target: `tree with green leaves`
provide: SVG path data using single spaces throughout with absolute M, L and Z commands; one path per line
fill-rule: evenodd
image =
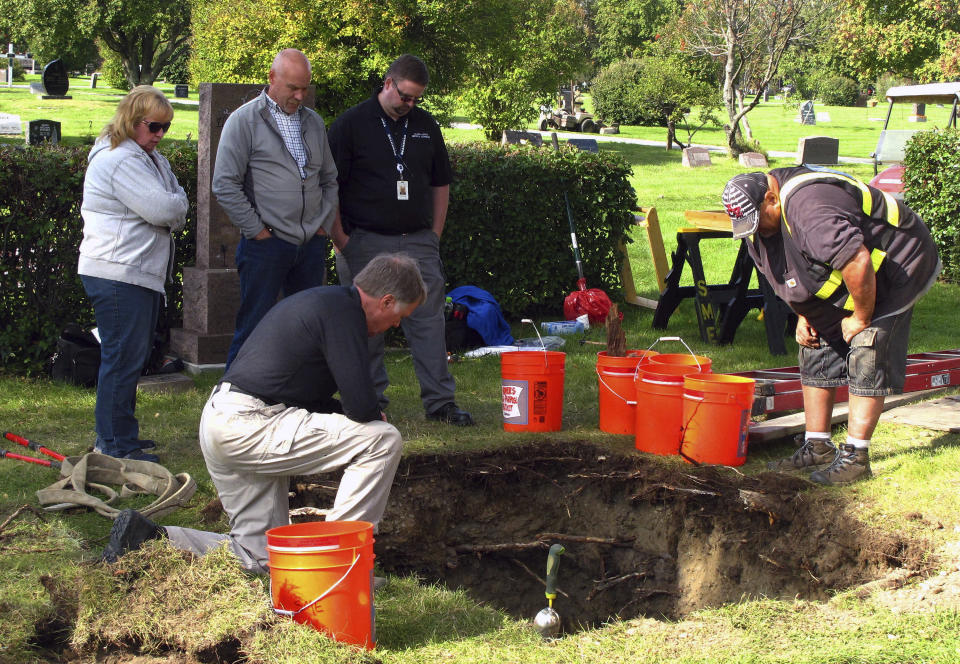
M 879 0 L 841 0 L 836 32 L 837 49 L 850 67 L 873 79 L 886 72 L 920 81 L 955 80 L 960 73 L 960 0 L 906 0 L 899 2 L 886 2 Z
M 76 11 L 69 11 L 68 7 L 46 0 L 0 0 L 0 32 L 5 34 L 4 46 L 10 41 L 20 50 L 30 50 L 38 64 L 46 63 L 55 59 L 61 59 L 70 70 L 79 70 L 99 60 L 98 49 L 90 34 L 78 26 Z M 76 10 L 78 5 L 68 3 Z
M 487 0 L 481 12 L 478 6 L 465 19 L 461 32 L 466 54 L 465 88 L 462 94 L 470 119 L 484 126 L 484 133 L 489 140 L 499 140 L 503 130 L 522 127 L 537 115 L 536 102 L 547 102 L 553 99 L 561 85 L 570 81 L 587 65 L 585 11 L 573 0 L 529 0 L 525 2 L 510 0 Z
M 44 59 L 52 57 L 54 53 L 63 58 L 69 68 L 80 68 L 90 61 L 91 48 L 96 40 L 119 57 L 129 85 L 151 84 L 175 51 L 186 43 L 190 36 L 190 5 L 177 0 L 153 0 L 147 3 L 131 0 L 26 0 L 22 2 L 3 0 L 13 12 L 18 24 L 24 26 L 24 38 L 33 50 Z
M 683 9 L 683 0 L 594 0 L 591 13 L 596 45 L 592 52 L 593 61 L 597 68 L 603 68 L 615 61 L 643 56 L 646 47 L 656 40 L 657 36 L 679 17 Z
M 825 0 L 695 0 L 688 3 L 678 27 L 678 33 L 683 47 L 694 54 L 707 55 L 723 63 L 722 98 L 728 116 L 724 128 L 730 153 L 736 156 L 745 150 L 744 132 L 741 123 L 749 112 L 762 100 L 763 92 L 777 73 L 780 61 L 789 48 L 807 41 L 814 35 L 827 8 Z

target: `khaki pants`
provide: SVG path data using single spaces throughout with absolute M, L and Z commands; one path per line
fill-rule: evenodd
M 401 436 L 395 427 L 383 421 L 359 423 L 339 414 L 321 414 L 280 404 L 269 406 L 255 397 L 229 391 L 229 383 L 221 383 L 214 391 L 205 406 L 200 423 L 200 445 L 209 472 L 230 522 L 230 533 L 226 535 L 176 527 L 165 528 L 172 544 L 179 548 L 202 554 L 225 541 L 229 542 L 245 568 L 257 572 L 267 571 L 266 530 L 289 523 L 289 476 L 322 473 L 344 468 L 336 498 L 326 520 L 363 520 L 377 525 L 383 513 L 402 450 Z

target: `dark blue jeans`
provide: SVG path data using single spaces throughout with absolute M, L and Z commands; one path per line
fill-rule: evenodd
M 264 240 L 252 240 L 242 237 L 236 251 L 236 262 L 240 281 L 241 295 L 241 304 L 236 318 L 235 331 L 226 362 L 228 368 L 247 338 L 262 318 L 276 302 L 280 294 L 287 296 L 308 288 L 323 285 L 324 281 L 327 250 L 326 237 L 316 235 L 304 245 L 295 245 L 275 237 Z
M 140 449 L 138 421 L 135 417 L 137 382 L 149 357 L 163 294 L 143 287 L 113 280 L 81 275 L 83 286 L 93 305 L 101 343 L 101 354 L 95 411 L 96 447 L 105 454 L 120 457 Z

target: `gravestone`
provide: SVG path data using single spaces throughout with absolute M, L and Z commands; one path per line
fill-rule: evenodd
M 543 144 L 542 136 L 539 133 L 522 130 L 504 130 L 502 134 L 501 145 L 514 144 L 529 144 L 540 148 Z
M 66 94 L 69 88 L 69 84 L 68 73 L 64 64 L 61 59 L 56 59 L 45 65 L 42 76 L 42 80 L 45 93 L 41 99 L 70 99 L 71 97 Z
M 97 86 L 98 81 L 100 74 L 99 72 L 94 72 L 91 76 L 90 83 L 90 88 L 94 90 Z
M 29 84 L 30 88 L 30 93 L 38 95 L 45 95 L 46 93 L 42 82 L 32 82 Z
M 925 107 L 925 103 L 917 103 L 913 105 L 913 112 L 908 118 L 908 122 L 926 122 Z
M 682 165 L 686 167 L 693 168 L 708 166 L 712 164 L 709 152 L 706 148 L 698 147 L 683 148 L 682 155 Z
M 257 97 L 264 88 L 264 84 L 226 84 L 200 83 L 199 90 L 196 257 L 194 266 L 183 268 L 183 327 L 171 329 L 171 351 L 195 369 L 208 365 L 219 365 L 225 361 L 234 330 L 236 313 L 240 302 L 239 283 L 234 258 L 240 234 L 212 195 L 211 187 L 217 149 L 224 124 L 231 113 L 244 103 Z M 315 108 L 315 88 L 311 85 L 302 104 L 309 108 Z
M 800 124 L 805 125 L 816 125 L 816 118 L 814 108 L 813 100 L 807 100 L 800 106 Z
M 11 114 L 0 113 L 0 134 L 9 135 L 15 135 L 19 136 L 22 132 L 22 126 L 20 116 Z
M 567 140 L 571 146 L 576 147 L 578 150 L 587 152 L 598 153 L 599 151 L 597 140 L 592 138 L 584 139 L 571 138 Z
M 762 153 L 754 152 L 747 152 L 745 153 L 741 153 L 738 158 L 740 165 L 750 168 L 767 168 L 769 165 L 767 159 Z
M 57 121 L 37 119 L 29 121 L 26 142 L 29 145 L 39 145 L 44 143 L 59 144 L 61 136 L 61 123 Z
M 798 153 L 797 164 L 805 164 L 833 165 L 838 163 L 839 147 L 839 139 L 826 136 L 807 136 L 799 139 L 797 153 Z
M 189 94 L 188 89 L 188 85 L 184 84 L 175 84 L 175 98 L 188 98 Z
M 601 127 L 600 130 L 600 134 L 604 135 L 605 134 L 619 134 L 619 123 L 614 123 L 609 126 Z
M 816 122 L 831 122 L 831 117 L 829 112 L 825 111 L 817 111 L 815 115 Z

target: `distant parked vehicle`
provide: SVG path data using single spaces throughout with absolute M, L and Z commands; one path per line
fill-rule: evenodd
M 552 108 L 544 105 L 540 107 L 540 114 L 538 125 L 539 131 L 547 131 L 551 129 L 556 129 L 564 131 L 577 131 L 585 133 L 598 133 L 602 123 L 595 120 L 593 115 L 584 111 L 579 103 L 574 100 L 576 92 L 571 89 L 563 89 L 560 94 L 559 103 L 559 108 Z
M 931 104 L 952 104 L 952 110 L 946 126 L 957 128 L 958 112 L 958 103 L 960 103 L 960 82 L 948 82 L 918 85 L 891 87 L 885 95 L 890 103 L 884 125 L 879 138 L 876 150 L 873 154 L 875 176 L 868 184 L 881 190 L 891 193 L 902 200 L 904 193 L 903 179 L 905 170 L 903 164 L 906 143 L 920 130 L 888 129 L 894 103 Z M 879 173 L 879 167 L 884 164 L 891 164 Z

